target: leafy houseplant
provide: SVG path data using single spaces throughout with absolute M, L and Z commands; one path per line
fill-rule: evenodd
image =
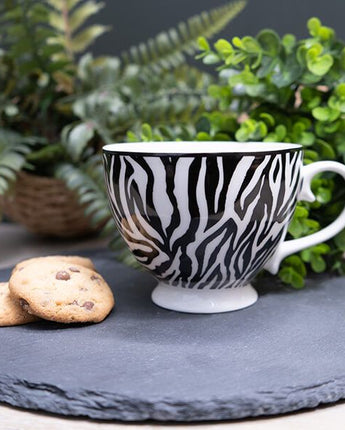
M 185 54 L 193 54 L 197 48 L 196 39 L 203 34 L 210 37 L 224 27 L 246 5 L 244 0 L 233 2 L 191 18 L 177 27 L 131 49 L 119 57 L 104 57 L 94 59 L 89 53 L 79 57 L 97 37 L 108 29 L 100 24 L 84 28 L 85 21 L 102 7 L 102 3 L 91 0 L 46 0 L 39 2 L 32 0 L 6 0 L 0 4 L 2 31 L 0 65 L 1 104 L 0 119 L 0 195 L 8 193 L 20 172 L 30 171 L 38 175 L 63 180 L 79 197 L 79 203 L 87 206 L 86 215 L 91 216 L 93 225 L 104 225 L 110 218 L 104 191 L 102 169 L 100 162 L 100 149 L 104 143 L 122 140 L 128 129 L 143 121 L 165 121 L 173 124 L 214 105 L 214 101 L 207 96 L 207 88 L 211 79 L 209 75 L 185 64 Z M 113 229 L 111 220 L 107 225 L 109 230 Z
M 211 112 L 202 114 L 194 124 L 170 126 L 166 123 L 159 126 L 142 125 L 139 131 L 127 133 L 130 141 L 171 140 L 203 140 L 288 142 L 299 143 L 304 146 L 305 164 L 324 159 L 345 162 L 345 44 L 337 39 L 334 31 L 322 25 L 316 17 L 308 20 L 309 37 L 298 41 L 291 33 L 281 37 L 273 30 L 263 30 L 255 37 L 232 38 L 232 43 L 223 39 L 216 41 L 213 50 L 205 38 L 198 39 L 201 52 L 199 56 L 205 64 L 216 64 L 219 72 L 219 83 L 209 85 L 208 92 L 217 101 L 218 107 Z M 301 237 L 316 232 L 330 223 L 343 209 L 345 198 L 345 189 L 340 177 L 330 174 L 313 178 L 312 188 L 317 200 L 313 203 L 299 202 L 288 231 L 288 239 Z M 278 274 L 282 281 L 296 288 L 302 288 L 308 272 L 323 272 L 327 270 L 345 274 L 345 230 L 327 243 L 317 245 L 285 259 Z
M 19 198 L 6 197 L 3 202 L 4 210 L 15 219 L 25 221 L 29 227 L 45 232 L 66 232 L 68 226 L 73 230 L 72 219 L 79 234 L 88 229 L 87 222 L 79 222 L 78 217 L 84 216 L 70 193 L 65 193 L 62 185 L 53 179 L 47 180 L 53 173 L 54 164 L 65 157 L 60 141 L 61 129 L 74 118 L 73 112 L 60 104 L 61 100 L 68 95 L 75 93 L 77 86 L 77 67 L 76 56 L 82 54 L 95 39 L 107 30 L 106 26 L 99 25 L 85 26 L 86 20 L 102 8 L 104 4 L 94 1 L 58 0 L 46 0 L 42 2 L 36 2 L 32 0 L 4 0 L 0 6 L 0 19 L 2 27 L 0 59 L 0 80 L 1 94 L 0 123 L 0 195 L 4 195 L 14 183 L 18 181 Z M 51 222 L 49 218 L 57 212 L 56 222 Z M 26 172 L 35 172 L 36 177 Z M 76 217 L 69 216 L 68 211 Z
M 273 30 L 263 30 L 255 37 L 233 38 L 231 43 L 223 39 L 217 41 L 212 50 L 204 37 L 199 40 L 199 45 L 203 52 L 200 56 L 206 64 L 219 64 L 220 84 L 209 86 L 209 93 L 219 101 L 219 110 L 210 115 L 206 115 L 197 135 L 198 139 L 218 139 L 246 141 L 295 142 L 304 145 L 306 164 L 322 159 L 345 161 L 345 44 L 336 37 L 334 30 L 322 25 L 319 19 L 312 18 L 308 21 L 309 37 L 298 41 L 293 35 L 288 34 L 281 38 Z M 342 210 L 345 200 L 345 189 L 340 178 L 331 174 L 317 177 L 313 181 L 312 189 L 316 197 L 316 203 L 299 202 L 293 220 L 289 227 L 289 238 L 297 238 L 317 231 L 331 222 Z M 287 258 L 284 262 L 279 273 L 281 279 L 297 288 L 303 287 L 307 269 L 321 273 L 327 269 L 345 273 L 345 263 L 342 257 L 345 250 L 345 230 L 327 244 L 317 245 Z M 240 120 L 235 122 L 229 118 L 229 110 L 235 110 Z

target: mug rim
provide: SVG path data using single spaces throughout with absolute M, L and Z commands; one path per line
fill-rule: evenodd
M 105 145 L 102 149 L 104 154 L 122 155 L 157 156 L 190 156 L 188 157 L 202 156 L 242 155 L 240 156 L 253 155 L 258 155 L 279 154 L 294 151 L 300 151 L 304 149 L 301 144 L 281 142 L 248 142 L 226 141 L 156 141 L 154 142 L 134 142 L 114 143 Z M 190 148 L 197 143 L 197 148 Z M 165 149 L 161 147 L 165 145 Z

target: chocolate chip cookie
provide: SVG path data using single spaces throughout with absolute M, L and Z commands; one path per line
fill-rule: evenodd
M 0 283 L 0 326 L 11 326 L 24 324 L 32 322 L 38 320 L 37 317 L 28 313 L 21 307 L 19 303 L 13 300 L 10 294 L 8 283 Z
M 100 322 L 109 314 L 115 303 L 111 289 L 101 275 L 94 271 L 83 266 L 64 261 L 50 260 L 33 262 L 15 271 L 9 281 L 9 288 L 12 295 L 23 307 L 29 313 L 48 320 L 65 323 L 88 322 Z
M 29 259 L 24 260 L 18 263 L 13 270 L 13 273 L 18 270 L 20 270 L 25 267 L 29 264 L 36 263 L 36 262 L 43 263 L 57 260 L 66 262 L 72 264 L 83 266 L 92 270 L 95 270 L 94 264 L 89 258 L 78 256 L 71 256 L 51 255 L 53 256 L 36 257 Z

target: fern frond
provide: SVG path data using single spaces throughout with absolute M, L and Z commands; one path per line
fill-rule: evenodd
M 83 157 L 83 153 L 96 133 L 104 143 L 124 140 L 128 130 L 136 127 L 144 122 L 148 122 L 152 125 L 171 124 L 178 122 L 191 122 L 203 112 L 215 107 L 215 100 L 207 95 L 207 87 L 212 80 L 210 76 L 187 66 L 177 69 L 172 73 L 167 73 L 160 76 L 152 77 L 150 73 L 141 71 L 136 74 L 123 76 L 117 81 L 117 85 L 109 88 L 101 88 L 77 99 L 73 105 L 74 114 L 79 117 L 82 121 L 70 125 L 65 128 L 62 135 L 65 148 L 72 160 L 77 161 Z
M 73 60 L 75 55 L 84 51 L 101 35 L 110 29 L 106 26 L 96 24 L 85 27 L 85 22 L 91 17 L 100 11 L 104 7 L 104 3 L 91 0 L 80 1 L 60 0 L 45 0 L 50 7 L 48 19 L 50 28 L 54 30 L 54 35 L 47 40 L 48 44 L 56 45 L 56 44 L 64 46 L 64 55 L 59 54 L 54 57 L 61 60 L 65 58 Z
M 183 91 L 172 90 L 146 99 L 141 100 L 125 113 L 125 111 L 120 117 L 124 114 L 123 119 L 126 117 L 132 119 L 132 126 L 138 123 L 145 122 L 149 123 L 154 126 L 160 124 L 173 124 L 177 122 L 185 122 L 187 123 L 200 116 L 203 111 L 211 109 L 214 104 L 214 100 L 206 95 L 201 91 L 187 89 Z M 121 122 L 116 123 L 113 118 L 109 118 L 109 127 L 113 132 L 114 135 L 120 135 L 131 127 L 120 128 Z M 114 124 L 115 128 L 111 127 Z
M 121 58 L 125 64 L 137 64 L 141 66 L 148 66 L 156 71 L 163 69 L 168 69 L 177 67 L 185 62 L 185 53 L 192 55 L 198 49 L 196 41 L 201 36 L 210 38 L 221 30 L 236 16 L 242 11 L 246 4 L 246 0 L 237 0 L 192 17 L 185 22 L 181 22 L 177 27 L 161 33 L 154 38 L 149 39 L 146 43 L 142 43 L 137 46 L 133 46 L 126 52 L 122 53 Z
M 0 195 L 4 195 L 8 191 L 10 186 L 16 179 L 16 174 L 26 165 L 26 155 L 31 152 L 31 148 L 36 142 L 35 138 L 24 137 L 14 132 L 0 128 Z
M 48 38 L 52 37 L 54 34 L 53 30 L 47 26 L 49 14 L 49 6 L 44 2 L 38 2 L 34 0 L 13 0 L 11 1 L 5 1 L 0 3 L 0 23 L 2 27 L 2 41 L 4 46 L 17 65 L 19 72 L 24 75 L 34 73 L 37 75 L 44 73 L 51 73 L 56 69 L 56 64 L 51 61 L 52 52 L 62 51 L 63 47 L 59 45 L 48 46 L 46 42 Z
M 86 21 L 103 7 L 103 3 L 99 3 L 93 0 L 43 0 L 39 2 L 35 0 L 5 0 L 0 3 L 0 21 L 2 33 L 2 45 L 13 62 L 23 81 L 23 76 L 30 76 L 30 81 L 26 84 L 32 93 L 32 77 L 37 76 L 37 87 L 49 87 L 58 92 L 72 93 L 74 89 L 74 77 L 76 65 L 74 63 L 75 54 L 81 53 L 88 47 L 102 34 L 109 29 L 105 26 L 99 25 L 84 26 Z
M 77 166 L 70 163 L 60 163 L 55 167 L 54 176 L 64 181 L 67 187 L 76 193 L 81 204 L 86 206 L 85 214 L 91 217 L 91 224 L 95 226 L 108 225 L 108 230 L 111 230 L 111 219 L 112 219 L 104 186 L 104 178 L 102 162 L 100 155 L 95 155 L 90 157 L 87 161 L 81 163 Z M 115 225 L 113 229 L 115 232 Z

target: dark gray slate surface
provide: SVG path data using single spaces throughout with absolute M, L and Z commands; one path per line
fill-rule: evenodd
M 114 262 L 107 253 L 100 253 L 94 257 L 97 267 L 113 287 L 117 301 L 116 309 L 106 321 L 97 325 L 66 326 L 43 322 L 20 327 L 0 328 L 0 401 L 25 408 L 37 409 L 65 415 L 82 415 L 100 419 L 197 421 L 229 419 L 288 412 L 345 398 L 345 278 L 312 280 L 303 291 L 292 291 L 273 284 L 259 289 L 260 299 L 253 307 L 235 312 L 215 315 L 194 315 L 177 313 L 158 308 L 150 301 L 150 293 L 156 282 L 148 275 L 134 271 Z M 2 270 L 0 280 L 6 280 L 10 270 Z

